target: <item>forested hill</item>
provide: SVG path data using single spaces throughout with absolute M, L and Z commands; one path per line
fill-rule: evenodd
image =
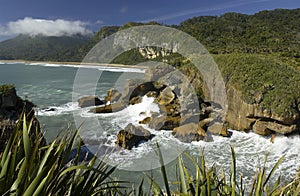
M 49 61 L 61 61 L 66 60 L 66 55 L 70 51 L 77 47 L 81 47 L 89 41 L 90 37 L 80 36 L 82 35 L 66 36 L 57 37 L 55 36 L 44 36 L 40 35 L 32 37 L 25 35 L 20 35 L 15 38 L 1 42 L 0 45 L 0 59 L 5 60 L 15 60 L 13 59 L 22 60 Z
M 286 54 L 284 55 L 294 55 L 299 57 L 300 33 L 300 9 L 290 10 L 279 9 L 272 11 L 263 11 L 253 15 L 248 15 L 236 13 L 228 13 L 219 17 L 209 16 L 202 16 L 189 19 L 181 23 L 177 28 L 195 37 L 213 53 L 229 53 L 233 52 L 256 53 L 264 53 L 281 52 Z
M 202 16 L 191 18 L 177 25 L 170 26 L 179 29 L 193 36 L 201 42 L 210 52 L 216 54 L 233 53 L 276 53 L 281 56 L 292 58 L 299 63 L 300 51 L 300 9 L 289 10 L 283 9 L 278 9 L 271 11 L 262 11 L 253 15 L 249 15 L 236 13 L 229 13 L 219 16 Z M 66 61 L 81 61 L 86 54 L 93 46 L 104 38 L 122 29 L 138 25 L 143 25 L 143 23 L 128 23 L 122 26 L 110 26 L 102 27 L 91 39 L 87 40 L 81 37 L 63 37 L 59 38 L 47 37 L 37 37 L 33 38 L 21 36 L 0 43 L 0 59 L 14 59 L 37 60 Z M 158 23 L 152 22 L 146 24 L 156 24 Z

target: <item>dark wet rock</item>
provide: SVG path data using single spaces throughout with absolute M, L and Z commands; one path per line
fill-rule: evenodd
M 18 96 L 17 96 L 15 88 L 8 88 L 10 89 L 6 89 L 5 92 L 1 92 L 0 97 L 0 105 L 1 109 L 14 109 L 17 105 L 18 100 Z
M 160 104 L 158 105 L 160 109 L 160 112 L 165 115 L 170 116 L 177 117 L 175 116 L 180 116 L 181 112 L 181 106 L 178 99 L 175 99 L 172 103 L 165 105 L 160 105 Z
M 171 103 L 176 97 L 175 93 L 173 91 L 170 87 L 167 87 L 163 90 L 162 90 L 157 98 L 157 100 L 156 100 L 158 104 L 163 105 L 167 105 Z
M 138 122 L 140 123 L 138 124 L 147 124 L 151 121 L 151 117 L 147 117 L 142 120 Z
M 146 95 L 146 96 L 151 97 L 157 97 L 157 96 L 165 86 L 158 88 L 155 86 L 153 82 L 149 82 L 141 84 L 135 88 L 132 92 L 132 93 L 129 98 L 130 102 L 134 99 L 141 98 Z
M 112 103 L 117 102 L 118 102 L 120 98 L 122 95 L 118 90 L 114 89 L 111 89 L 107 91 L 107 96 L 105 97 L 105 101 L 108 102 Z
M 143 80 L 142 79 L 138 79 L 134 80 L 130 79 L 132 80 L 127 80 L 124 86 L 124 87 L 121 98 L 123 101 L 128 103 L 132 97 L 131 95 L 135 88 L 142 83 L 143 83 Z
M 136 96 L 138 97 L 134 97 L 130 99 L 129 104 L 132 105 L 138 104 L 142 102 L 142 98 L 144 97 Z
M 181 117 L 179 116 L 175 117 L 165 116 L 159 116 L 155 118 L 151 118 L 151 121 L 149 123 L 149 127 L 156 130 L 173 130 L 174 128 L 179 126 L 181 122 Z
M 86 107 L 101 105 L 105 104 L 103 103 L 105 102 L 101 100 L 96 96 L 89 96 L 85 97 L 78 99 L 79 107 L 83 108 Z
M 158 92 L 156 91 L 150 91 L 147 93 L 146 94 L 147 97 L 151 97 L 156 98 L 158 96 Z
M 30 137 L 33 143 L 35 142 L 37 136 L 39 139 L 39 147 L 45 146 L 47 142 L 40 131 L 40 127 L 39 123 L 34 114 L 34 109 L 35 105 L 27 100 L 23 100 L 17 96 L 15 88 L 12 85 L 9 89 L 5 89 L 5 91 L 0 91 L 0 153 L 4 150 L 6 144 L 11 134 L 15 129 L 17 125 L 21 123 L 22 119 L 23 112 L 26 114 L 26 118 L 28 123 L 32 120 L 32 124 L 30 132 Z
M 44 108 L 43 110 L 46 112 L 52 112 L 57 110 L 54 108 Z
M 199 121 L 199 126 L 206 130 L 208 128 L 209 124 L 213 122 L 214 119 L 212 118 L 205 118 Z
M 107 105 L 101 106 L 94 108 L 91 109 L 90 112 L 97 113 L 108 113 L 117 112 L 122 110 L 127 106 L 122 102 L 116 102 L 118 103 L 114 103 Z
M 202 140 L 206 137 L 206 133 L 205 132 L 198 124 L 194 123 L 187 123 L 189 124 L 185 124 L 176 128 L 174 128 L 172 133 L 175 137 L 176 138 L 183 142 L 189 143 L 193 141 L 197 141 Z
M 147 130 L 140 126 L 135 126 L 132 124 L 128 124 L 124 129 L 124 130 L 119 131 L 119 132 L 117 135 L 117 139 L 116 144 L 121 147 L 126 149 L 130 150 L 134 147 L 136 147 L 139 143 L 150 140 L 151 139 L 155 136 L 152 134 Z

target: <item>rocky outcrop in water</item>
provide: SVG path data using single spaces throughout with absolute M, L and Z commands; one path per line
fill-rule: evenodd
M 210 103 L 209 100 L 204 101 L 204 97 L 208 94 L 207 88 L 199 75 L 187 67 L 183 67 L 180 71 L 171 66 L 160 64 L 147 70 L 144 79 L 127 80 L 123 91 L 114 104 L 100 107 L 90 110 L 93 112 L 102 113 L 118 111 L 131 104 L 133 105 L 141 102 L 144 96 L 153 97 L 161 112 L 149 115 L 139 121 L 140 124 L 143 124 L 157 131 L 162 130 L 171 130 L 175 138 L 183 142 L 188 142 L 202 140 L 211 141 L 211 135 L 216 135 L 225 137 L 229 137 L 233 134 L 227 128 L 243 131 L 248 131 L 252 130 L 256 133 L 262 135 L 268 135 L 276 133 L 285 134 L 297 133 L 299 130 L 299 114 L 291 116 L 278 115 L 274 112 L 261 109 L 260 102 L 264 97 L 256 93 L 255 96 L 256 103 L 250 105 L 244 101 L 242 92 L 234 87 L 230 82 L 226 84 L 228 110 L 226 111 L 217 103 Z M 134 138 L 135 132 L 125 130 L 119 131 L 117 144 L 125 148 L 130 149 L 138 143 L 138 140 L 148 140 L 140 137 Z M 109 109 L 115 104 L 117 109 Z M 131 125 L 126 129 L 131 129 L 133 125 Z
M 90 112 L 97 113 L 108 113 L 117 112 L 124 109 L 126 107 L 125 103 L 121 102 L 116 102 L 118 103 L 114 103 L 107 105 L 101 106 L 94 108 L 91 109 Z
M 83 97 L 79 99 L 78 98 L 79 107 L 83 108 L 86 107 L 94 106 L 103 105 L 105 102 L 101 100 L 96 96 L 86 96 L 88 97 Z
M 22 117 L 23 114 L 26 114 L 27 121 L 30 122 L 32 119 L 32 126 L 30 132 L 30 137 L 34 142 L 36 137 L 40 138 L 39 146 L 45 146 L 46 142 L 45 138 L 41 134 L 38 120 L 34 117 L 34 104 L 26 100 L 22 100 L 21 98 L 17 96 L 15 88 L 11 85 L 1 85 L 0 88 L 0 153 L 4 150 L 6 143 L 7 143 L 11 133 L 14 131 L 19 122 L 23 120 Z M 37 130 L 38 135 L 35 134 Z
M 135 126 L 132 124 L 128 124 L 124 129 L 124 130 L 119 131 L 119 132 L 117 135 L 117 139 L 116 144 L 119 146 L 124 148 L 125 149 L 131 150 L 134 146 L 135 147 L 142 142 L 148 141 L 154 137 L 154 135 L 152 134 L 147 130 L 140 126 Z
M 113 103 L 118 101 L 122 95 L 118 90 L 114 89 L 111 89 L 107 91 L 107 96 L 105 97 L 105 101 L 108 102 Z
M 172 133 L 175 137 L 179 139 L 180 141 L 189 143 L 193 141 L 197 141 L 202 140 L 207 136 L 205 130 L 202 129 L 198 124 L 194 123 L 189 123 L 178 127 L 174 128 Z

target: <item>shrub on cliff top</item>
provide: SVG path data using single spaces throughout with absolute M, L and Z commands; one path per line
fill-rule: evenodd
M 4 85 L 0 85 L 0 94 L 5 94 L 6 92 L 15 88 L 15 86 L 11 84 L 2 84 Z
M 262 109 L 266 109 L 279 115 L 292 116 L 299 113 L 300 101 L 300 72 L 285 61 L 275 55 L 244 54 L 235 53 L 237 54 L 218 55 L 214 55 L 214 58 L 222 72 L 225 82 L 235 86 L 237 88 L 243 93 L 244 99 L 247 103 L 258 103 Z M 260 99 L 257 95 L 259 95 Z

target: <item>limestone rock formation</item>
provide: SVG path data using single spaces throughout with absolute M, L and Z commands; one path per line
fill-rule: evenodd
M 147 117 L 142 120 L 138 122 L 140 123 L 138 124 L 147 124 L 151 121 L 151 117 Z
M 107 91 L 107 96 L 105 97 L 105 101 L 108 102 L 112 103 L 117 102 L 118 102 L 120 98 L 122 95 L 118 90 L 114 89 L 111 89 Z
M 90 112 L 97 113 L 108 113 L 117 112 L 122 110 L 127 106 L 122 102 L 116 102 L 118 103 L 114 103 L 107 105 L 101 106 L 94 108 L 91 109 Z
M 279 115 L 271 111 L 262 109 L 259 104 L 255 103 L 256 104 L 249 104 L 243 101 L 243 96 L 241 92 L 233 87 L 229 87 L 227 90 L 228 108 L 226 119 L 228 123 L 229 128 L 242 131 L 248 131 L 253 129 L 255 133 L 262 135 L 269 135 L 274 132 L 282 134 L 288 134 L 299 131 L 299 125 L 300 115 L 286 116 Z
M 181 117 L 179 116 L 175 117 L 165 116 L 159 116 L 155 118 L 151 118 L 151 119 L 149 123 L 149 127 L 156 130 L 172 130 L 180 125 L 181 121 Z
M 164 105 L 166 105 L 170 104 L 176 97 L 175 93 L 173 91 L 170 87 L 167 87 L 163 90 L 162 90 L 157 98 L 157 100 L 158 104 L 166 106 Z
M 132 124 L 128 124 L 124 129 L 124 130 L 119 131 L 119 132 L 117 135 L 117 139 L 116 143 L 117 145 L 126 149 L 130 150 L 134 147 L 135 147 L 140 143 L 143 141 L 147 141 L 153 138 L 155 136 L 148 131 L 142 127 L 140 126 L 135 126 Z
M 183 142 L 185 142 L 189 143 L 189 142 L 202 140 L 206 137 L 206 133 L 205 132 L 198 124 L 194 123 L 190 123 L 174 128 L 172 134 L 178 139 Z
M 79 99 L 78 98 L 79 107 L 83 108 L 86 107 L 101 105 L 105 104 L 104 103 L 104 101 L 102 101 L 96 96 L 86 96 L 88 97 L 83 97 Z
M 156 81 L 167 74 L 175 70 L 175 68 L 173 66 L 165 64 L 159 64 L 146 70 L 145 75 L 145 81 L 147 82 L 151 82 Z
M 212 123 L 209 127 L 208 125 L 207 131 L 211 133 L 211 134 L 218 135 L 225 137 L 229 137 L 233 134 L 229 131 L 228 132 L 227 126 L 219 122 L 213 122 L 213 125 Z

